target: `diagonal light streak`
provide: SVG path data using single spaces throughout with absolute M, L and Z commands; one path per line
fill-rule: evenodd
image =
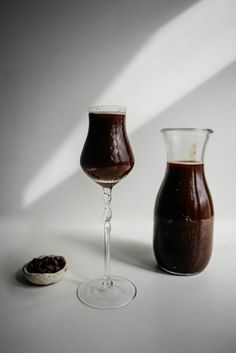
M 190 92 L 233 62 L 236 58 L 236 2 L 232 0 L 202 0 L 197 3 L 157 31 L 139 51 L 93 104 L 119 104 L 128 106 L 128 128 L 130 134 Z M 82 148 L 87 128 L 87 118 L 82 124 L 78 125 L 62 144 L 55 153 L 28 184 L 23 192 L 23 206 L 28 207 L 75 173 L 79 168 L 78 156 Z M 85 111 L 84 116 L 88 115 Z

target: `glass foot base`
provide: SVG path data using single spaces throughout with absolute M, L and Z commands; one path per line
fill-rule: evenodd
M 85 304 L 90 307 L 101 309 L 113 309 L 120 308 L 128 304 L 136 295 L 137 291 L 135 285 L 131 282 L 125 278 L 113 276 L 112 279 L 112 284 L 109 286 L 105 286 L 103 278 L 91 279 L 82 283 L 78 288 L 77 293 L 79 299 Z

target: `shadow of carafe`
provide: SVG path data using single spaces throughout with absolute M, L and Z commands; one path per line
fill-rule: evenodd
M 163 273 L 158 267 L 156 262 L 154 256 L 151 245 L 143 242 L 138 241 L 117 240 L 113 239 L 112 246 L 112 250 L 111 255 L 114 260 L 122 262 L 127 264 L 133 266 L 149 271 Z

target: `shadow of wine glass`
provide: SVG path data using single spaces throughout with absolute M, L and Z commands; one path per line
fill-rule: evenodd
M 148 271 L 164 273 L 163 272 L 157 265 L 152 249 L 152 246 L 144 242 L 128 240 L 118 239 L 113 238 L 111 242 L 111 260 L 113 260 L 143 269 Z M 102 257 L 104 253 L 102 239 L 99 237 L 94 238 L 89 237 L 80 237 L 77 242 L 89 248 L 94 252 L 99 253 Z
M 154 255 L 151 244 L 144 242 L 135 240 L 117 239 L 114 236 L 111 242 L 111 261 L 115 260 L 115 261 L 139 268 L 145 270 L 158 273 L 165 274 L 158 266 L 156 261 Z M 72 234 L 61 234 L 62 237 L 65 238 L 71 242 L 76 244 L 76 247 L 80 248 L 80 251 L 85 251 L 92 254 L 98 254 L 102 258 L 104 255 L 103 241 L 101 235 L 102 234 L 95 234 L 96 232 L 89 235 L 82 234 L 78 235 Z

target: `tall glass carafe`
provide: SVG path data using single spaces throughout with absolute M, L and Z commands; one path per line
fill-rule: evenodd
M 210 259 L 212 251 L 213 233 L 213 224 L 214 212 L 212 200 L 205 176 L 204 169 L 204 155 L 207 141 L 210 135 L 213 131 L 209 129 L 201 129 L 177 128 L 175 129 L 162 129 L 167 153 L 167 163 L 165 176 L 157 196 L 154 211 L 154 243 L 153 241 L 154 252 L 158 265 L 164 270 L 171 273 L 179 275 L 192 275 L 201 272 L 207 265 Z

